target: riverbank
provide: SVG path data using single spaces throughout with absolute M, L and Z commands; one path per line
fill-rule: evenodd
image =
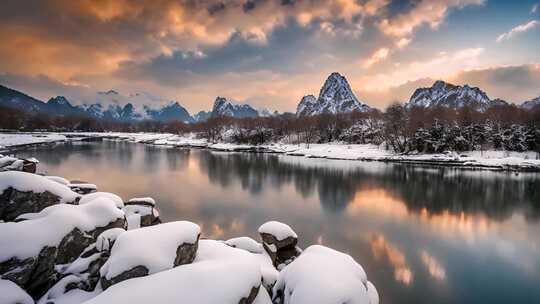
M 173 147 L 196 148 L 203 148 L 217 151 L 240 152 L 277 153 L 301 157 L 345 160 L 394 162 L 433 166 L 447 166 L 477 170 L 495 170 L 540 172 L 540 160 L 535 152 L 483 151 L 471 151 L 459 153 L 452 152 L 441 154 L 397 154 L 385 149 L 381 146 L 371 145 L 337 143 L 317 144 L 297 144 L 275 143 L 257 146 L 229 143 L 211 143 L 204 139 L 198 138 L 193 134 L 181 135 L 165 133 L 98 133 L 87 132 L 83 133 L 0 133 L 0 151 L 16 150 L 38 145 L 47 145 L 71 141 L 100 140 L 104 139 L 115 140 L 123 140 L 131 142 Z

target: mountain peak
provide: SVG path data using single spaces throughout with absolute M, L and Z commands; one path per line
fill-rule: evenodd
M 112 89 L 111 89 L 107 91 L 102 91 L 98 92 L 98 94 L 103 95 L 121 95 L 118 92 Z
M 53 98 L 50 98 L 47 102 L 47 104 L 54 105 L 52 104 L 61 105 L 67 105 L 71 106 L 71 103 L 63 96 L 57 96 Z
M 237 118 L 254 117 L 259 116 L 259 112 L 248 104 L 239 104 L 233 103 L 224 97 L 218 96 L 215 101 L 211 113 L 211 117 L 225 116 Z
M 502 104 L 499 102 L 494 102 L 488 97 L 486 93 L 476 87 L 472 87 L 467 84 L 461 86 L 448 83 L 438 79 L 430 88 L 417 88 L 413 94 L 407 106 L 426 107 L 439 107 L 459 108 L 467 106 L 483 111 L 492 106 Z
M 356 111 L 361 112 L 365 112 L 371 109 L 367 105 L 359 101 L 353 92 L 346 78 L 337 72 L 334 72 L 328 76 L 321 89 L 320 88 L 319 97 L 315 100 L 313 95 L 304 96 L 297 107 L 297 115 L 306 115 L 310 116 L 328 113 L 336 114 L 339 113 L 347 113 Z

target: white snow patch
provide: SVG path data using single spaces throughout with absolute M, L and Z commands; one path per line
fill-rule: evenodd
M 312 303 L 325 304 L 347 303 L 352 304 L 378 304 L 378 295 L 372 284 L 368 284 L 366 273 L 363 269 L 351 256 L 320 245 L 314 245 L 309 247 L 296 259 L 280 272 L 273 290 L 275 295 L 282 290 L 284 297 L 284 304 L 308 304 Z
M 233 238 L 226 241 L 224 243 L 230 246 L 248 251 L 252 253 L 262 253 L 263 249 L 262 244 L 261 244 L 249 237 L 236 237 L 238 238 Z
M 156 204 L 155 200 L 153 198 L 149 197 L 143 197 L 139 198 L 133 198 L 129 200 L 128 199 L 128 203 L 142 202 L 152 206 L 155 206 Z
M 66 179 L 62 177 L 56 176 L 44 176 L 48 179 L 56 182 L 66 186 L 70 184 L 70 182 Z
M 124 207 L 124 204 L 122 199 L 117 195 L 112 193 L 106 192 L 94 192 L 82 196 L 79 202 L 80 205 L 86 204 L 95 200 L 102 198 L 106 198 L 111 200 L 115 203 L 118 208 L 120 208 Z
M 96 244 L 96 249 L 101 252 L 102 251 L 106 251 L 111 250 L 111 245 L 115 242 L 119 235 L 127 231 L 121 228 L 113 228 L 107 230 L 103 232 L 97 237 Z
M 193 263 L 180 266 L 145 277 L 126 280 L 112 286 L 95 298 L 84 304 L 128 303 L 133 304 L 164 303 L 199 303 L 212 304 L 235 303 L 248 296 L 252 288 L 260 286 L 261 276 L 259 265 L 249 252 L 231 247 L 218 241 L 206 240 L 200 240 L 197 257 Z M 131 232 L 126 232 L 123 236 Z
M 128 231 L 119 235 L 111 251 L 110 257 L 100 270 L 101 275 L 110 279 L 120 274 L 137 266 L 145 266 L 151 274 L 172 268 L 176 257 L 177 248 L 184 243 L 194 244 L 197 240 L 200 233 L 200 227 L 192 222 L 184 221 L 177 221 Z
M 7 304 L 15 303 L 20 304 L 33 304 L 34 302 L 32 298 L 22 289 L 16 284 L 11 281 L 7 280 L 0 279 L 0 303 Z
M 258 230 L 259 233 L 263 233 L 270 234 L 276 237 L 277 240 L 280 241 L 285 239 L 289 237 L 297 238 L 297 234 L 293 231 L 291 227 L 286 224 L 280 222 L 274 221 L 269 221 L 260 226 Z

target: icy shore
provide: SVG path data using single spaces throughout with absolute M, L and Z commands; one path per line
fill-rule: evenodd
M 338 142 L 323 144 L 297 144 L 275 143 L 257 146 L 231 143 L 212 143 L 204 139 L 198 138 L 193 134 L 180 135 L 167 133 L 89 133 L 32 133 L 18 134 L 14 133 L 0 134 L 0 151 L 40 144 L 48 144 L 56 142 L 99 139 L 123 140 L 132 142 L 173 147 L 198 148 L 204 148 L 218 151 L 237 152 L 258 152 L 275 153 L 312 158 L 371 161 L 396 162 L 425 165 L 449 166 L 473 169 L 528 171 L 540 171 L 540 160 L 536 152 L 484 151 L 471 151 L 459 153 L 452 152 L 437 154 L 398 154 L 385 149 L 381 146 L 365 144 L 347 144 Z
M 379 296 L 375 287 L 368 279 L 365 271 L 351 256 L 320 245 L 314 245 L 302 250 L 297 244 L 299 237 L 289 225 L 275 221 L 264 222 L 259 229 L 261 242 L 241 236 L 225 241 L 205 239 L 198 224 L 187 221 L 161 223 L 158 210 L 159 203 L 148 197 L 125 200 L 112 193 L 98 192 L 96 188 L 85 192 L 75 192 L 72 181 L 56 176 L 46 176 L 20 171 L 0 171 L 0 300 L 2 304 L 31 303 L 52 304 L 150 303 L 245 304 L 341 304 L 379 304 Z

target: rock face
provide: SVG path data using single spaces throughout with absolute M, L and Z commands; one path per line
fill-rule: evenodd
M 259 232 L 263 243 L 263 247 L 271 258 L 274 266 L 279 269 L 280 269 L 291 262 L 300 255 L 301 251 L 296 245 L 298 241 L 296 233 L 287 225 L 279 222 L 272 221 L 264 224 L 259 227 Z
M 434 83 L 432 87 L 428 88 L 419 88 L 413 93 L 407 106 L 426 107 L 440 107 L 459 108 L 467 106 L 479 110 L 484 111 L 488 108 L 494 105 L 501 105 L 500 101 L 493 102 L 487 95 L 485 92 L 476 87 L 471 87 L 467 85 L 461 86 L 450 84 L 439 80 Z
M 346 78 L 338 73 L 332 73 L 325 82 L 319 93 L 319 97 L 315 100 L 315 96 L 311 95 L 304 96 L 297 107 L 297 116 L 311 116 L 323 114 L 334 114 L 356 112 L 366 112 L 371 110 L 371 108 L 357 99 L 353 92 Z
M 39 212 L 47 207 L 61 203 L 76 204 L 81 196 L 72 191 L 67 187 L 41 176 L 36 175 L 29 173 L 10 171 L 10 172 L 0 172 L 0 220 L 5 221 L 13 221 L 20 215 L 26 213 L 34 213 Z
M 229 117 L 238 118 L 255 117 L 259 116 L 258 110 L 257 112 L 254 108 L 247 104 L 235 104 L 227 100 L 226 98 L 218 96 L 215 101 L 210 115 L 212 117 L 226 116 Z
M 119 282 L 132 278 L 144 276 L 162 271 L 181 265 L 191 263 L 195 258 L 197 251 L 200 232 L 200 227 L 195 224 L 183 221 L 179 221 L 127 231 L 119 235 L 112 248 L 110 257 L 100 271 L 102 287 L 106 289 Z

